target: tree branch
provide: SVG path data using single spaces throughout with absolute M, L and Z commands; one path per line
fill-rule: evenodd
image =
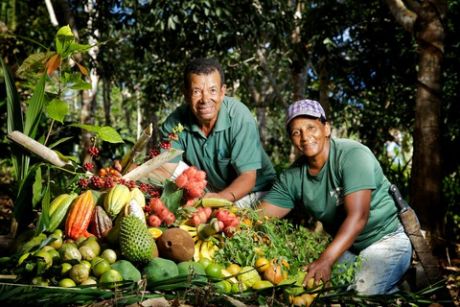
M 405 30 L 409 32 L 413 32 L 414 23 L 417 17 L 416 13 L 408 8 L 402 0 L 386 0 L 387 3 L 392 14 L 396 20 Z M 409 1 L 410 6 L 415 6 L 414 1 Z

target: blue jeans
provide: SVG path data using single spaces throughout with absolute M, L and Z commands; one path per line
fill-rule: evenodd
M 397 284 L 410 266 L 412 255 L 412 247 L 409 239 L 401 226 L 398 230 L 385 236 L 381 239 L 366 248 L 359 253 L 362 263 L 356 272 L 354 280 L 350 288 L 354 290 L 361 295 L 369 295 L 390 294 L 398 291 Z M 340 257 L 339 262 L 346 262 L 350 263 L 356 260 L 357 255 L 347 251 Z

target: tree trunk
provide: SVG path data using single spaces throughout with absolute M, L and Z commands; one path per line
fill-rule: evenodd
M 331 109 L 330 106 L 328 91 L 329 85 L 329 75 L 326 64 L 327 61 L 326 56 L 323 56 L 319 62 L 319 101 L 320 103 L 324 109 L 326 114 L 326 117 L 330 120 Z
M 111 126 L 111 87 L 110 78 L 108 78 L 104 76 L 103 79 L 103 101 L 105 120 L 105 125 L 107 126 Z
M 416 103 L 415 114 L 415 123 L 413 135 L 414 143 L 414 149 L 411 182 L 410 199 L 413 206 L 417 211 L 423 227 L 431 233 L 433 238 L 441 237 L 443 220 L 446 209 L 441 202 L 441 167 L 440 128 L 440 116 L 441 102 L 440 98 L 441 84 L 441 65 L 443 56 L 444 40 L 445 34 L 442 19 L 445 15 L 448 3 L 444 0 L 434 1 L 436 0 L 417 2 L 413 1 L 387 0 L 390 9 L 396 19 L 406 30 L 414 33 L 418 44 L 420 57 L 418 66 Z

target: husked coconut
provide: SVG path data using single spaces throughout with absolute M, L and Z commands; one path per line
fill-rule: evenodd
M 157 246 L 159 253 L 160 257 L 166 258 L 178 262 L 187 261 L 193 259 L 194 249 L 194 243 L 193 239 L 188 232 L 182 229 L 178 228 L 170 228 L 163 232 L 163 233 L 157 240 Z

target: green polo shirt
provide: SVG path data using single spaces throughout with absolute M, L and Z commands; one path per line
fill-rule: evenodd
M 243 172 L 257 169 L 257 180 L 252 192 L 268 190 L 276 176 L 272 163 L 261 144 L 256 122 L 248 108 L 241 102 L 233 98 L 225 97 L 221 105 L 216 124 L 207 138 L 200 129 L 193 114 L 187 105 L 182 105 L 171 114 L 162 125 L 160 129 L 161 136 L 165 140 L 175 126 L 180 123 L 184 126 L 184 130 L 179 136 L 179 140 L 171 143 L 173 148 L 184 150 L 182 160 L 187 163 L 205 171 L 207 175 L 208 187 L 211 191 L 217 192 L 223 190 L 238 176 Z
M 365 146 L 355 141 L 343 139 L 332 139 L 330 141 L 330 148 L 329 157 L 319 174 L 313 176 L 308 173 L 308 165 L 305 157 L 300 158 L 288 169 L 282 173 L 268 194 L 264 196 L 264 200 L 274 205 L 285 208 L 292 208 L 296 205 L 301 205 L 313 216 L 319 220 L 330 234 L 335 235 L 345 218 L 344 204 L 344 196 L 357 191 L 365 189 L 372 189 L 369 219 L 365 227 L 356 239 L 352 246 L 353 251 L 358 252 L 380 239 L 384 236 L 395 231 L 399 225 L 396 205 L 388 191 L 390 184 L 384 175 L 379 163 L 371 151 Z

